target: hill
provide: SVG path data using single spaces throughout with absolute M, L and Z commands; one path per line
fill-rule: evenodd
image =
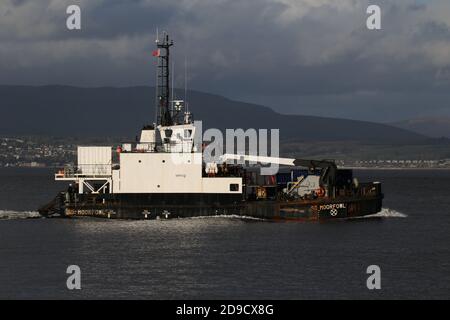
M 427 117 L 428 118 L 421 118 L 413 119 L 392 123 L 390 125 L 394 126 L 425 135 L 432 137 L 439 138 L 441 137 L 450 138 L 450 117 L 431 118 Z
M 137 87 L 115 88 L 111 87 L 87 88 L 64 86 L 0 86 L 0 106 L 3 111 L 0 120 L 0 134 L 69 136 L 74 137 L 92 136 L 105 137 L 111 136 L 134 137 L 144 124 L 153 122 L 154 111 L 155 89 L 150 87 Z M 188 91 L 189 105 L 195 119 L 204 120 L 203 128 L 213 127 L 221 129 L 228 128 L 279 128 L 282 140 L 297 141 L 354 141 L 366 143 L 387 144 L 420 143 L 428 139 L 423 135 L 389 125 L 369 122 L 298 115 L 283 115 L 263 106 L 235 101 L 216 95 L 193 91 Z M 179 97 L 184 95 L 179 91 Z

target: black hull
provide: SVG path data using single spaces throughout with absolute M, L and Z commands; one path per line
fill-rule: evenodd
M 63 197 L 59 198 L 59 207 L 53 211 L 41 209 L 40 213 L 45 216 L 50 216 L 54 212 L 66 217 L 87 216 L 118 219 L 154 219 L 185 218 L 201 216 L 232 215 L 274 220 L 290 220 L 311 221 L 348 218 L 369 215 L 381 211 L 382 201 L 382 195 L 329 198 L 321 198 L 313 200 L 278 200 L 244 201 L 241 194 L 177 194 L 129 194 L 77 195 L 65 202 Z

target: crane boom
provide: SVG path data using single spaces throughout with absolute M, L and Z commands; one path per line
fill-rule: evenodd
M 262 164 L 267 164 L 271 163 L 275 164 L 291 166 L 295 166 L 294 161 L 297 159 L 281 158 L 277 157 L 259 156 L 250 155 L 230 154 L 224 154 L 221 158 L 221 162 L 225 162 L 229 160 L 235 160 L 243 162 L 246 161 L 264 163 Z

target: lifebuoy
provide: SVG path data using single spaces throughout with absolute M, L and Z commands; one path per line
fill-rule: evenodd
M 317 189 L 316 190 L 315 192 L 318 197 L 323 197 L 325 195 L 325 191 L 322 187 Z

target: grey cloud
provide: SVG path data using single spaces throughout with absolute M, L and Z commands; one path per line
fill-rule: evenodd
M 7 17 L 0 20 L 0 84 L 42 84 L 55 83 L 88 86 L 154 84 L 152 51 L 155 29 L 168 30 L 176 41 L 175 53 L 176 71 L 181 70 L 186 55 L 189 63 L 189 86 L 201 90 L 225 94 L 233 98 L 268 97 L 267 104 L 285 110 L 276 101 L 285 101 L 290 107 L 303 98 L 317 109 L 330 110 L 331 99 L 316 98 L 338 96 L 357 97 L 358 103 L 372 105 L 359 92 L 371 92 L 399 114 L 406 109 L 405 104 L 396 102 L 395 95 L 422 94 L 434 100 L 435 110 L 445 109 L 447 96 L 442 94 L 449 90 L 448 72 L 450 65 L 450 9 L 450 3 L 445 0 L 437 0 L 425 3 L 412 0 L 383 0 L 378 2 L 382 8 L 382 31 L 368 31 L 365 27 L 367 0 L 248 0 L 244 1 L 222 0 L 211 1 L 201 0 L 137 0 L 133 1 L 103 0 L 96 1 L 84 0 L 75 1 L 57 0 L 27 1 L 8 0 L 0 5 L 0 13 Z M 82 9 L 83 30 L 73 32 L 65 28 L 65 6 L 78 2 Z M 298 103 L 298 112 L 314 110 L 303 103 Z M 182 87 L 182 71 L 176 77 L 176 84 Z M 421 110 L 418 106 L 413 108 L 416 114 Z M 343 113 L 336 108 L 335 115 Z M 348 108 L 348 115 L 355 111 Z M 340 102 L 340 109 L 345 108 Z M 289 107 L 290 112 L 296 108 Z

